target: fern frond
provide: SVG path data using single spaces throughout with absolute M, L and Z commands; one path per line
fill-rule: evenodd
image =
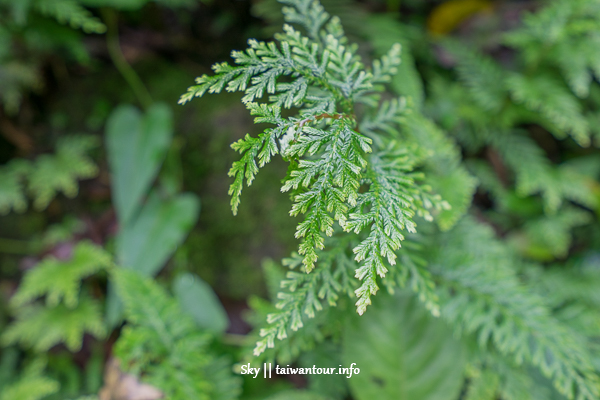
M 399 128 L 403 121 L 403 117 L 411 111 L 407 106 L 405 98 L 398 98 L 387 101 L 383 101 L 379 107 L 373 112 L 364 116 L 360 122 L 360 131 L 369 137 L 381 148 L 386 147 L 382 138 L 382 134 L 386 135 L 390 138 L 399 138 Z
M 28 187 L 34 197 L 34 205 L 36 209 L 44 209 L 58 192 L 62 192 L 68 197 L 74 197 L 78 191 L 77 179 L 91 178 L 97 174 L 98 168 L 86 153 L 91 149 L 97 146 L 97 141 L 95 137 L 74 136 L 60 139 L 57 145 L 56 155 L 43 155 L 38 157 L 30 170 Z
M 27 208 L 27 202 L 24 191 L 22 176 L 29 170 L 29 164 L 25 162 L 25 164 L 21 163 L 19 168 L 18 163 L 16 160 L 0 169 L 0 215 L 4 215 L 10 212 L 11 209 L 17 212 L 24 212 Z
M 566 304 L 574 302 L 582 303 L 595 307 L 600 307 L 600 293 L 596 290 L 600 282 L 600 273 L 595 269 L 593 265 L 589 269 L 584 266 L 571 266 L 557 265 L 544 270 L 540 267 L 534 268 L 530 266 L 527 270 L 527 276 L 530 283 L 537 291 L 547 296 L 551 306 L 558 307 L 562 304 Z
M 466 168 L 460 166 L 449 170 L 443 174 L 427 174 L 424 183 L 431 186 L 433 192 L 439 195 L 445 201 L 448 206 L 442 207 L 434 216 L 437 224 L 442 231 L 450 230 L 469 209 L 478 183 L 477 179 L 472 176 Z
M 59 192 L 63 192 L 68 197 L 74 197 L 78 191 L 77 180 L 94 177 L 98 171 L 97 167 L 87 154 L 92 149 L 98 145 L 95 137 L 73 136 L 61 138 L 58 142 L 56 153 L 41 155 L 32 162 L 24 159 L 15 159 L 0 170 L 0 214 L 5 214 L 12 209 L 18 212 L 23 212 L 27 208 L 27 204 L 23 187 L 24 181 L 28 181 L 27 186 L 34 198 L 34 207 L 39 210 L 44 209 Z
M 392 78 L 398 71 L 398 67 L 401 63 L 401 58 L 400 56 L 402 48 L 399 43 L 395 43 L 385 55 L 381 57 L 381 60 L 374 60 L 372 68 L 373 78 L 373 83 L 386 83 L 391 82 Z
M 291 332 L 296 332 L 305 325 L 304 316 L 313 319 L 318 312 L 322 311 L 324 307 L 323 302 L 330 306 L 336 306 L 340 293 L 351 294 L 355 288 L 355 284 L 352 278 L 352 272 L 356 265 L 346 253 L 352 237 L 339 237 L 329 246 L 328 251 L 321 254 L 314 270 L 309 274 L 292 271 L 288 272 L 285 279 L 280 282 L 282 290 L 277 295 L 278 301 L 276 305 L 277 310 L 267 315 L 267 327 L 260 330 L 261 339 L 256 343 L 254 350 L 254 356 L 260 356 L 266 349 L 275 347 L 275 338 L 282 340 L 286 339 Z M 290 268 L 295 269 L 302 265 L 303 259 L 300 255 L 294 254 L 291 258 L 284 260 L 284 264 Z
M 587 146 L 590 141 L 590 134 L 586 119 L 583 117 L 579 103 L 568 91 L 560 81 L 547 74 L 539 74 L 533 77 L 527 77 L 517 74 L 513 74 L 506 79 L 506 84 L 514 101 L 525 106 L 530 110 L 539 112 L 559 130 L 551 129 L 551 132 L 559 137 L 568 134 L 582 146 Z
M 555 213 L 559 208 L 565 198 L 594 209 L 598 201 L 593 193 L 588 177 L 578 172 L 567 164 L 556 167 L 552 166 L 539 147 L 530 138 L 520 135 L 506 135 L 494 139 L 492 143 L 497 148 L 509 167 L 515 169 L 516 179 L 516 190 L 518 195 L 525 196 L 541 193 L 547 213 Z
M 587 98 L 594 75 L 598 78 L 600 71 L 600 58 L 596 51 L 589 51 L 599 45 L 598 27 L 600 27 L 600 9 L 597 2 L 593 0 L 577 0 L 575 1 L 554 1 L 537 13 L 527 15 L 524 19 L 524 25 L 520 28 L 505 35 L 505 41 L 509 46 L 514 47 L 522 51 L 525 57 L 525 61 L 530 65 L 539 65 L 542 61 L 546 64 L 557 67 L 563 74 L 573 93 L 582 98 Z
M 323 309 L 315 314 L 315 318 L 305 318 L 302 329 L 298 331 L 288 330 L 288 335 L 284 343 L 272 348 L 266 347 L 262 348 L 258 356 L 253 355 L 253 351 L 264 344 L 264 340 L 260 335 L 262 329 L 258 329 L 253 332 L 252 337 L 251 347 L 246 349 L 246 358 L 245 362 L 258 363 L 262 361 L 271 361 L 276 360 L 281 365 L 289 364 L 308 351 L 314 349 L 317 344 L 323 341 L 325 335 L 328 330 L 328 326 L 337 315 L 328 311 L 332 310 L 325 304 Z M 263 329 L 270 330 L 269 326 L 265 326 L 268 315 L 280 312 L 272 303 L 258 297 L 252 297 L 248 303 L 253 312 L 250 316 L 249 322 L 258 327 L 266 327 Z
M 466 395 L 465 400 L 495 400 L 499 384 L 499 376 L 495 373 L 488 370 L 481 371 L 477 371 L 477 374 L 471 376 L 471 381 Z
M 231 66 L 226 63 L 216 64 L 212 67 L 216 75 L 212 76 L 204 75 L 196 79 L 197 85 L 190 87 L 187 93 L 181 97 L 179 103 L 183 104 L 189 101 L 194 97 L 200 97 L 206 93 L 220 93 L 225 87 L 227 91 L 245 91 L 244 102 L 251 102 L 262 97 L 264 93 L 274 94 L 277 89 L 276 79 L 282 75 L 291 75 L 314 81 L 323 77 L 325 66 L 317 57 L 318 45 L 309 46 L 309 40 L 303 37 L 290 26 L 285 26 L 286 33 L 279 37 L 282 42 L 281 51 L 274 42 L 265 43 L 254 40 L 248 40 L 249 47 L 246 52 L 234 51 L 231 55 L 238 67 Z M 280 86 L 279 90 L 283 89 L 288 93 L 290 88 Z
M 454 141 L 446 136 L 433 122 L 417 112 L 410 112 L 405 114 L 405 118 L 400 119 L 403 133 L 415 142 L 424 154 L 424 163 L 425 183 L 431 186 L 434 192 L 442 196 L 445 201 L 444 205 L 433 214 L 439 227 L 443 230 L 449 230 L 467 211 L 476 188 L 477 182 L 461 164 L 461 150 Z
M 556 265 L 545 270 L 540 267 L 529 266 L 525 271 L 527 280 L 536 291 L 546 297 L 550 306 L 556 310 L 556 317 L 572 328 L 590 337 L 594 337 L 600 328 L 600 318 L 598 314 L 598 307 L 600 307 L 600 295 L 596 289 L 600 283 L 600 275 L 593 265 L 593 260 L 591 267 L 584 264 L 580 265 Z
M 42 374 L 45 363 L 40 360 L 36 360 L 28 366 L 27 366 L 17 381 L 4 387 L 0 388 L 0 400 L 41 400 L 59 391 L 60 385 L 57 381 L 43 375 Z
M 478 362 L 478 373 L 475 377 L 475 385 L 478 385 L 477 376 L 486 376 L 486 382 L 478 382 L 483 385 L 487 384 L 491 385 L 481 390 L 489 393 L 491 390 L 491 386 L 495 384 L 496 388 L 496 397 L 493 399 L 499 398 L 503 400 L 557 400 L 558 396 L 563 399 L 552 387 L 545 384 L 547 382 L 540 382 L 540 377 L 535 370 L 530 367 L 522 365 L 517 365 L 496 352 L 488 350 L 480 355 Z
M 588 212 L 570 207 L 566 207 L 556 214 L 542 217 L 538 219 L 529 221 L 525 224 L 524 231 L 527 239 L 523 244 L 527 246 L 524 250 L 526 255 L 533 256 L 538 259 L 545 261 L 552 256 L 562 258 L 566 256 L 572 241 L 571 232 L 572 228 L 589 223 L 593 217 Z
M 401 120 L 402 133 L 411 139 L 416 143 L 427 156 L 425 161 L 428 168 L 435 173 L 447 173 L 451 170 L 456 168 L 460 165 L 461 155 L 461 151 L 456 142 L 447 136 L 433 121 L 428 119 L 420 113 L 411 111 L 407 112 Z
M 230 185 L 229 194 L 231 197 L 231 203 L 233 214 L 236 215 L 240 201 L 240 197 L 243 187 L 243 181 L 246 177 L 247 186 L 251 185 L 255 177 L 258 172 L 258 168 L 263 166 L 270 162 L 271 157 L 279 153 L 279 149 L 276 140 L 282 136 L 284 131 L 294 127 L 294 123 L 283 119 L 280 114 L 280 108 L 276 105 L 268 106 L 263 104 L 253 103 L 248 103 L 247 106 L 250 110 L 252 115 L 258 115 L 255 119 L 255 123 L 270 123 L 278 126 L 275 128 L 269 128 L 257 138 L 253 138 L 248 135 L 243 139 L 241 139 L 231 145 L 232 148 L 242 154 L 242 159 L 233 163 L 232 167 L 229 172 L 229 176 L 234 178 L 234 182 Z M 258 166 L 255 160 L 258 158 Z
M 382 279 L 388 271 L 385 265 L 385 261 L 392 266 L 396 264 L 396 252 L 404 238 L 402 231 L 416 232 L 416 224 L 412 221 L 415 213 L 429 220 L 433 219 L 428 209 L 434 208 L 438 210 L 450 207 L 437 196 L 430 196 L 414 182 L 423 177 L 412 172 L 415 160 L 409 148 L 404 150 L 396 143 L 392 142 L 387 150 L 376 155 L 371 155 L 365 181 L 369 186 L 369 191 L 359 195 L 357 203 L 350 214 L 350 218 L 343 229 L 360 233 L 364 228 L 370 228 L 370 233 L 354 250 L 356 262 L 364 262 L 362 266 L 356 270 L 356 277 L 364 283 L 355 291 L 357 298 L 357 311 L 361 316 L 371 302 L 370 296 L 375 294 L 378 289 L 376 278 L 378 274 Z M 436 305 L 429 304 L 433 312 L 438 313 Z
M 296 238 L 305 238 L 300 247 L 299 253 L 305 256 L 303 262 L 307 272 L 311 271 L 317 258 L 316 251 L 323 249 L 324 241 L 321 231 L 330 237 L 333 233 L 333 224 L 336 219 L 343 228 L 348 218 L 348 205 L 353 206 L 357 204 L 361 173 L 367 162 L 363 154 L 371 152 L 371 140 L 352 129 L 348 120 L 336 119 L 327 131 L 316 128 L 307 127 L 302 130 L 303 135 L 285 152 L 288 157 L 301 157 L 306 154 L 312 156 L 321 152 L 320 158 L 316 160 L 300 160 L 297 167 L 291 170 L 288 178 L 284 183 L 282 191 L 293 189 L 298 193 L 294 195 L 294 204 L 290 213 L 293 216 L 306 213 L 306 220 L 299 224 L 296 233 Z M 334 218 L 329 215 L 332 211 Z
M 141 374 L 147 382 L 160 389 L 172 400 L 202 399 L 212 399 L 223 400 L 235 398 L 239 392 L 239 379 L 230 376 L 227 366 L 221 362 L 215 362 L 208 349 L 211 335 L 198 330 L 193 320 L 179 308 L 178 303 L 150 278 L 143 277 L 134 271 L 119 269 L 112 271 L 120 297 L 123 301 L 128 322 L 115 346 L 115 353 L 132 373 Z
M 101 248 L 89 242 L 80 242 L 74 247 L 71 259 L 67 261 L 61 261 L 51 257 L 45 259 L 33 269 L 26 274 L 17 292 L 11 299 L 11 304 L 16 307 L 20 307 L 42 295 L 46 295 L 46 304 L 50 307 L 54 307 L 62 301 L 67 307 L 72 308 L 77 306 L 79 297 L 80 281 L 85 278 L 111 266 L 113 258 Z
M 76 351 L 81 348 L 84 333 L 88 333 L 101 339 L 105 333 L 105 329 L 100 308 L 98 302 L 84 296 L 73 309 L 62 304 L 53 307 L 42 307 L 34 305 L 20 308 L 16 319 L 3 333 L 1 337 L 2 341 L 5 345 L 19 343 L 25 346 L 30 347 L 39 352 L 43 352 L 60 343 L 64 343 L 69 350 Z
M 499 66 L 490 58 L 470 50 L 466 47 L 454 42 L 446 42 L 445 47 L 452 55 L 456 57 L 457 67 L 457 72 L 459 77 L 477 104 L 486 110 L 493 112 L 500 110 L 507 97 L 508 93 L 504 85 L 505 74 Z
M 261 166 L 277 153 L 291 163 L 281 191 L 290 191 L 293 203 L 291 216 L 303 214 L 305 219 L 297 226 L 296 238 L 302 239 L 298 251 L 302 259 L 302 272 L 313 276 L 290 274 L 291 286 L 305 289 L 281 294 L 283 313 L 271 313 L 254 354 L 259 354 L 274 344 L 275 337 L 285 338 L 290 327 L 293 332 L 302 326 L 302 313 L 312 316 L 319 305 L 309 288 L 320 285 L 329 272 L 331 261 L 320 263 L 319 257 L 329 257 L 330 249 L 325 250 L 326 237 L 334 234 L 336 221 L 351 237 L 369 231 L 355 247 L 356 259 L 365 263 L 354 273 L 365 282 L 358 292 L 358 310 L 361 314 L 377 290 L 377 275 L 383 277 L 390 266 L 395 264 L 396 254 L 404 237 L 402 231 L 414 231 L 416 215 L 429 220 L 450 207 L 430 187 L 417 183 L 423 176 L 413 170 L 425 165 L 438 172 L 458 169 L 460 150 L 422 116 L 413 117 L 409 124 L 404 100 L 381 102 L 382 83 L 389 82 L 400 61 L 400 46 L 395 45 L 381 61 L 374 62 L 372 71 L 365 68 L 354 44 L 349 44 L 337 19 L 329 17 L 316 0 L 285 0 L 288 21 L 302 24 L 309 33 L 307 37 L 287 24 L 276 38 L 279 43 L 250 40 L 247 51 L 232 53 L 236 67 L 225 63 L 214 65 L 214 76 L 202 75 L 180 100 L 181 104 L 206 93 L 217 93 L 223 90 L 245 92 L 243 99 L 259 122 L 269 122 L 277 127 L 265 130 L 257 139 L 248 136 L 232 146 L 242 154 L 242 159 L 234 164 L 229 173 L 235 180 L 230 190 L 233 211 L 237 212 L 244 176 L 250 185 Z M 408 258 L 397 282 L 404 285 L 410 275 L 414 289 L 432 312 L 437 313 L 433 282 L 423 266 Z M 297 116 L 281 117 L 280 107 L 298 108 Z M 467 206 L 462 206 L 452 218 L 457 219 Z M 268 103 L 257 105 L 255 101 L 263 100 L 268 93 Z M 367 112 L 355 105 L 362 103 Z
M 493 238 L 492 231 L 468 220 L 458 225 L 442 246 L 443 250 L 435 262 L 434 275 L 440 279 L 442 315 L 454 325 L 459 331 L 475 335 L 481 347 L 493 346 L 503 355 L 511 358 L 518 364 L 527 362 L 537 367 L 546 377 L 551 378 L 557 390 L 568 397 L 589 400 L 599 397 L 598 388 L 600 382 L 581 337 L 561 324 L 551 316 L 542 298 L 528 291 L 518 280 L 513 269 L 514 260 L 503 246 Z
M 35 8 L 44 15 L 55 18 L 59 22 L 63 24 L 68 24 L 75 29 L 79 28 L 88 33 L 104 33 L 107 27 L 97 18 L 93 16 L 91 12 L 87 10 L 74 0 L 38 0 L 35 4 Z
M 357 45 L 344 45 L 343 42 L 331 35 L 326 36 L 325 48 L 323 55 L 328 61 L 326 73 L 325 77 L 329 85 L 339 88 L 344 97 L 353 101 L 366 91 L 372 89 L 372 81 L 373 75 L 365 71 L 360 58 L 356 53 Z
M 282 10 L 286 22 L 298 24 L 305 28 L 310 38 L 317 41 L 321 36 L 321 32 L 325 24 L 330 18 L 329 14 L 325 11 L 323 7 L 318 1 L 312 0 L 279 0 L 279 2 L 285 5 Z M 339 35 L 343 37 L 343 32 Z

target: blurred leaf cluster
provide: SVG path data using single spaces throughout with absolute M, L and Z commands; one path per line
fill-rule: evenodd
M 528 400 L 600 400 L 600 84 L 600 2 L 596 0 L 255 0 L 0 0 L 0 400 L 261 399 Z M 263 362 L 294 368 L 359 368 L 359 374 L 240 376 L 241 365 L 263 366 Z

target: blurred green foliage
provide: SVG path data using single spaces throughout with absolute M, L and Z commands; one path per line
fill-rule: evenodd
M 231 215 L 228 170 L 240 158 L 229 145 L 265 131 L 267 124 L 255 125 L 237 92 L 204 97 L 183 107 L 175 104 L 196 76 L 211 75 L 210 65 L 230 60 L 231 51 L 245 49 L 249 38 L 268 41 L 283 23 L 282 5 L 275 0 L 239 1 L 153 0 L 0 0 L 0 400 L 127 399 L 137 394 L 174 399 L 387 399 L 428 400 L 599 399 L 600 344 L 600 154 L 600 57 L 600 3 L 596 0 L 497 1 L 463 0 L 322 0 L 327 13 L 339 16 L 350 42 L 358 43 L 357 53 L 369 65 L 399 42 L 401 62 L 390 81 L 385 106 L 361 121 L 361 133 L 377 139 L 384 132 L 409 143 L 389 160 L 400 164 L 412 157 L 424 184 L 453 207 L 432 212 L 436 225 L 417 218 L 417 233 L 406 235 L 384 280 L 372 277 L 382 287 L 362 316 L 355 315 L 358 264 L 352 251 L 366 236 L 343 236 L 337 227 L 310 275 L 300 271 L 303 257 L 293 253 L 300 242 L 293 235 L 303 216 L 289 217 L 293 199 L 279 190 L 286 179 L 287 161 L 275 156 L 244 192 L 235 217 Z M 359 375 L 279 375 L 270 380 L 237 374 L 247 361 L 261 367 L 264 361 L 292 367 L 359 367 Z M 251 352 L 276 315 L 298 313 L 278 325 L 271 347 L 257 359 Z M 284 1 L 309 7 L 312 0 Z M 369 191 L 364 181 L 357 193 Z M 368 107 L 357 105 L 361 117 Z

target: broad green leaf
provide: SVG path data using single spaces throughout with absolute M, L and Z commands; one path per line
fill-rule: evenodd
M 178 276 L 173 283 L 173 291 L 183 311 L 192 317 L 198 326 L 211 332 L 222 333 L 227 329 L 229 322 L 227 315 L 222 305 L 213 290 L 208 284 L 198 277 L 189 273 L 185 273 Z
M 152 194 L 141 210 L 137 218 L 130 223 L 123 226 L 117 238 L 117 253 L 120 264 L 125 267 L 133 269 L 147 276 L 151 276 L 157 273 L 171 255 L 184 239 L 196 221 L 199 210 L 199 202 L 196 196 L 189 194 L 183 194 L 171 199 L 163 200 L 156 194 Z
M 183 194 L 171 199 L 163 200 L 156 194 L 151 194 L 148 200 L 135 220 L 127 225 L 123 226 L 116 240 L 116 247 L 117 257 L 121 266 L 135 270 L 146 276 L 152 276 L 156 274 L 184 239 L 196 221 L 199 211 L 199 202 L 196 196 L 189 194 Z M 106 318 L 109 326 L 114 327 L 120 321 L 122 314 L 122 305 L 112 285 L 109 284 L 106 309 Z
M 401 400 L 456 400 L 461 389 L 465 357 L 461 343 L 455 340 L 451 331 L 442 321 L 431 316 L 419 303 L 417 299 L 403 294 L 394 296 L 384 295 L 379 296 L 370 310 L 361 317 L 354 315 L 348 319 L 344 335 L 343 367 L 349 367 L 353 362 L 360 372 L 349 377 L 349 384 L 354 398 L 358 400 L 388 399 Z
M 111 182 L 113 193 L 113 197 L 119 221 L 122 225 L 128 224 L 140 206 L 167 153 L 173 132 L 172 114 L 170 109 L 164 104 L 154 104 L 144 116 L 137 108 L 130 105 L 121 105 L 112 113 L 108 120 L 106 129 L 108 157 L 112 178 Z

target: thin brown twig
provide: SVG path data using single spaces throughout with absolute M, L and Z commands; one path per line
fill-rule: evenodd
M 33 149 L 34 143 L 31 137 L 24 132 L 18 128 L 8 119 L 7 119 L 3 114 L 0 118 L 0 134 L 8 141 L 17 147 L 22 153 L 26 154 L 30 153 Z

